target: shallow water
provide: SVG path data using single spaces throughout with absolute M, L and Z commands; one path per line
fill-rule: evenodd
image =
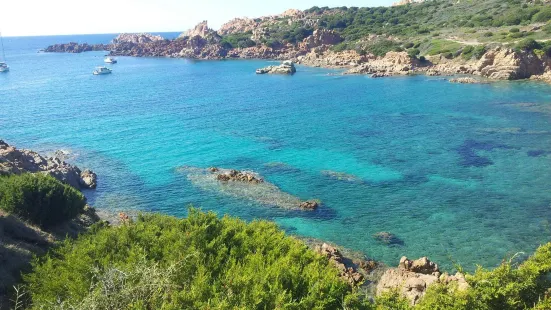
M 92 43 L 106 42 L 114 36 L 96 36 L 25 38 L 5 38 L 6 51 L 11 72 L 0 76 L 0 137 L 17 146 L 46 152 L 58 149 L 71 150 L 75 164 L 95 170 L 100 176 L 98 190 L 85 193 L 95 207 L 121 210 L 136 209 L 185 216 L 188 204 L 249 219 L 262 218 L 273 220 L 292 233 L 331 241 L 392 265 L 403 255 L 415 258 L 426 255 L 449 269 L 454 261 L 471 270 L 477 264 L 489 267 L 497 265 L 503 258 L 520 251 L 529 252 L 550 239 L 551 199 L 549 184 L 551 177 L 551 87 L 542 83 L 508 82 L 485 85 L 450 84 L 443 78 L 425 76 L 373 79 L 363 76 L 330 75 L 330 70 L 300 67 L 295 76 L 256 76 L 255 69 L 271 63 L 267 61 L 193 61 L 177 59 L 131 58 L 120 57 L 111 76 L 92 76 L 93 67 L 102 64 L 103 53 L 63 54 L 40 54 L 35 51 L 49 44 L 73 40 Z M 211 166 L 253 170 L 288 194 L 301 199 L 320 199 L 324 205 L 314 213 L 263 205 L 257 200 L 225 193 L 199 184 L 177 168 L 182 166 L 205 168 Z M 380 231 L 389 231 L 404 241 L 404 245 L 389 247 L 379 243 L 371 236 Z

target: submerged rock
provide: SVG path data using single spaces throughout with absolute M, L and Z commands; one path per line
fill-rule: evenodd
M 296 69 L 294 63 L 291 61 L 284 61 L 281 65 L 275 66 L 271 66 L 255 70 L 257 74 L 292 74 L 296 73 Z
M 206 169 L 194 167 L 182 167 L 177 169 L 178 172 L 186 174 L 187 178 L 195 185 L 203 189 L 213 191 L 233 197 L 249 200 L 263 205 L 281 207 L 279 208 L 302 210 L 314 210 L 311 208 L 302 208 L 301 205 L 304 201 L 299 198 L 284 192 L 275 185 L 266 181 L 255 172 L 247 171 L 242 171 L 212 167 Z
M 321 174 L 337 180 L 343 181 L 354 182 L 361 181 L 361 179 L 355 175 L 349 174 L 343 172 L 339 172 L 330 170 L 323 170 L 322 169 Z
M 46 158 L 33 151 L 27 150 L 19 150 L 0 140 L 0 174 L 42 173 L 47 174 L 67 184 L 76 188 L 96 188 L 97 175 L 88 169 L 83 172 L 77 167 L 69 164 L 58 158 L 54 157 Z
M 302 202 L 299 204 L 299 208 L 310 210 L 314 210 L 318 208 L 320 206 L 320 202 L 316 200 L 309 200 Z
M 380 242 L 386 245 L 404 245 L 404 242 L 395 235 L 389 232 L 379 232 L 375 234 L 374 233 L 373 237 L 376 241 Z

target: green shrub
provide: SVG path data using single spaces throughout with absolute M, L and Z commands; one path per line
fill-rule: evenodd
M 468 60 L 472 58 L 473 57 L 474 47 L 471 45 L 467 45 L 469 46 L 465 46 L 462 51 L 462 57 L 463 59 Z
M 485 37 L 492 37 L 494 34 L 491 32 L 486 32 L 482 35 Z
M 220 43 L 223 47 L 228 48 L 243 48 L 255 46 L 257 44 L 251 39 L 252 33 L 253 32 L 248 32 L 244 33 L 241 33 L 231 34 L 223 37 L 221 43 Z
M 551 243 L 540 247 L 531 257 L 515 269 L 511 262 L 506 262 L 492 271 L 486 270 L 480 267 L 473 275 L 467 275 L 466 279 L 471 287 L 465 291 L 460 291 L 453 285 L 438 284 L 430 287 L 418 307 L 420 309 L 496 309 L 505 310 L 528 309 L 534 307 L 539 301 L 544 299 L 545 294 L 551 285 L 547 276 L 551 269 Z M 542 301 L 541 305 L 549 304 L 549 301 Z M 548 308 L 539 308 L 535 309 L 550 309 Z
M 541 46 L 538 42 L 533 39 L 528 38 L 519 42 L 515 47 L 518 49 L 528 51 L 532 51 L 532 50 L 541 48 Z
M 547 8 L 543 9 L 534 15 L 532 19 L 535 22 L 546 22 L 551 20 L 551 8 Z
M 366 47 L 367 50 L 373 54 L 377 56 L 383 56 L 387 54 L 388 52 L 393 51 L 397 51 L 400 47 L 401 49 L 400 44 L 395 41 L 391 40 L 381 39 L 383 40 L 378 40 Z
M 86 203 L 84 196 L 77 190 L 70 186 L 62 183 L 50 176 L 39 174 L 23 174 L 0 177 L 0 209 L 18 216 L 25 220 L 43 227 L 51 226 L 75 217 L 82 211 Z
M 520 38 L 524 37 L 525 34 L 521 32 L 518 32 L 514 33 L 510 33 L 508 36 L 511 38 Z
M 516 33 L 520 32 L 520 29 L 518 28 L 512 28 L 508 31 L 511 33 Z
M 407 52 L 409 57 L 414 58 L 418 55 L 420 54 L 420 50 L 416 48 L 412 48 L 414 49 L 409 49 Z
M 89 309 L 334 309 L 345 307 L 351 309 L 371 309 L 369 301 L 360 301 L 358 294 L 340 278 L 337 268 L 326 258 L 313 252 L 299 240 L 287 236 L 275 224 L 264 221 L 245 222 L 231 217 L 218 218 L 215 214 L 190 209 L 188 217 L 181 219 L 160 215 L 142 215 L 133 223 L 121 226 L 99 229 L 93 234 L 84 235 L 75 241 L 68 241 L 52 253 L 33 263 L 33 273 L 24 276 L 34 309 L 56 305 L 60 308 Z M 99 305 L 110 306 L 94 308 Z
M 473 55 L 476 59 L 480 59 L 486 52 L 486 47 L 482 45 L 479 45 L 475 47 L 473 51 Z

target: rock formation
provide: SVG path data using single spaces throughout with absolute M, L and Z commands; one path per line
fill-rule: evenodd
M 297 71 L 296 70 L 294 63 L 291 61 L 284 61 L 281 65 L 275 66 L 271 66 L 255 70 L 257 74 L 293 74 Z
M 203 21 L 197 25 L 193 28 L 181 34 L 178 38 L 199 38 L 206 39 L 209 44 L 212 44 L 220 42 L 221 38 L 215 31 L 208 27 L 208 21 Z
M 222 172 L 220 172 L 218 168 L 214 168 L 209 168 L 209 171 L 213 173 L 217 173 L 216 178 L 220 181 L 226 182 L 233 181 L 251 183 L 259 184 L 265 181 L 256 174 L 252 172 L 235 170 L 234 169 Z
M 530 52 L 518 52 L 508 48 L 496 48 L 485 53 L 477 64 L 477 70 L 481 75 L 491 79 L 506 80 L 510 80 L 530 78 L 533 75 L 539 75 L 544 73 L 544 67 L 542 61 L 534 54 Z
M 49 46 L 44 50 L 44 52 L 67 53 L 80 53 L 90 51 L 103 51 L 109 49 L 109 45 L 100 44 L 94 45 L 90 45 L 86 43 L 81 44 L 74 42 L 63 44 L 57 44 Z
M 389 232 L 379 232 L 375 234 L 374 233 L 373 237 L 375 240 L 383 244 L 391 246 L 394 245 L 404 245 L 404 242 L 399 238 L 395 235 Z
M 332 30 L 322 29 L 315 29 L 313 34 L 303 40 L 302 45 L 305 48 L 310 49 L 324 45 L 329 46 L 335 45 L 343 41 L 339 34 Z
M 358 285 L 364 280 L 364 276 L 360 273 L 359 273 L 357 269 L 352 266 L 347 266 L 345 263 L 345 259 L 341 253 L 338 249 L 326 243 L 324 243 L 315 247 L 314 250 L 320 254 L 326 257 L 337 266 L 338 271 L 339 269 L 340 276 L 352 285 Z
M 299 208 L 304 209 L 310 210 L 314 210 L 318 208 L 320 206 L 320 202 L 316 200 L 308 200 L 303 202 L 302 201 L 299 205 Z
M 154 35 L 147 33 L 124 33 L 119 35 L 114 39 L 112 40 L 112 44 L 132 43 L 133 44 L 143 44 L 153 42 L 166 40 L 161 36 L 159 35 Z
M 469 84 L 479 84 L 483 83 L 481 80 L 470 77 L 462 77 L 460 78 L 454 78 L 449 80 L 450 83 Z
M 45 158 L 33 151 L 27 150 L 19 150 L 0 140 L 0 175 L 5 174 L 38 173 L 43 173 L 52 176 L 60 181 L 70 185 L 76 188 L 95 188 L 97 183 L 97 177 L 95 173 L 90 170 L 86 170 L 83 172 L 77 167 L 69 164 L 56 157 Z
M 416 60 L 412 58 L 405 52 L 388 52 L 384 57 L 380 57 L 372 61 L 367 62 L 349 70 L 345 74 L 371 74 L 375 77 L 398 75 L 405 75 L 409 74 L 413 71 Z
M 467 289 L 469 286 L 462 274 L 458 273 L 454 276 L 450 276 L 446 274 L 441 274 L 437 264 L 424 257 L 413 261 L 406 258 L 408 257 L 402 257 L 397 268 L 387 269 L 379 281 L 377 287 L 377 294 L 380 295 L 391 290 L 396 290 L 410 301 L 412 305 L 417 304 L 424 295 L 428 287 L 436 283 L 450 284 L 453 282 L 457 283 L 456 289 L 463 290 Z
M 257 28 L 258 24 L 254 19 L 246 18 L 236 18 L 222 25 L 218 31 L 218 35 L 227 35 L 237 33 L 242 33 L 253 32 Z

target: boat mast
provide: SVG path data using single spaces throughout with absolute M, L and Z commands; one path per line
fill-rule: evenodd
M 3 56 L 2 60 L 5 61 L 6 61 L 5 52 L 4 50 L 3 39 L 1 32 L 0 33 L 0 43 L 2 50 L 2 56 Z

